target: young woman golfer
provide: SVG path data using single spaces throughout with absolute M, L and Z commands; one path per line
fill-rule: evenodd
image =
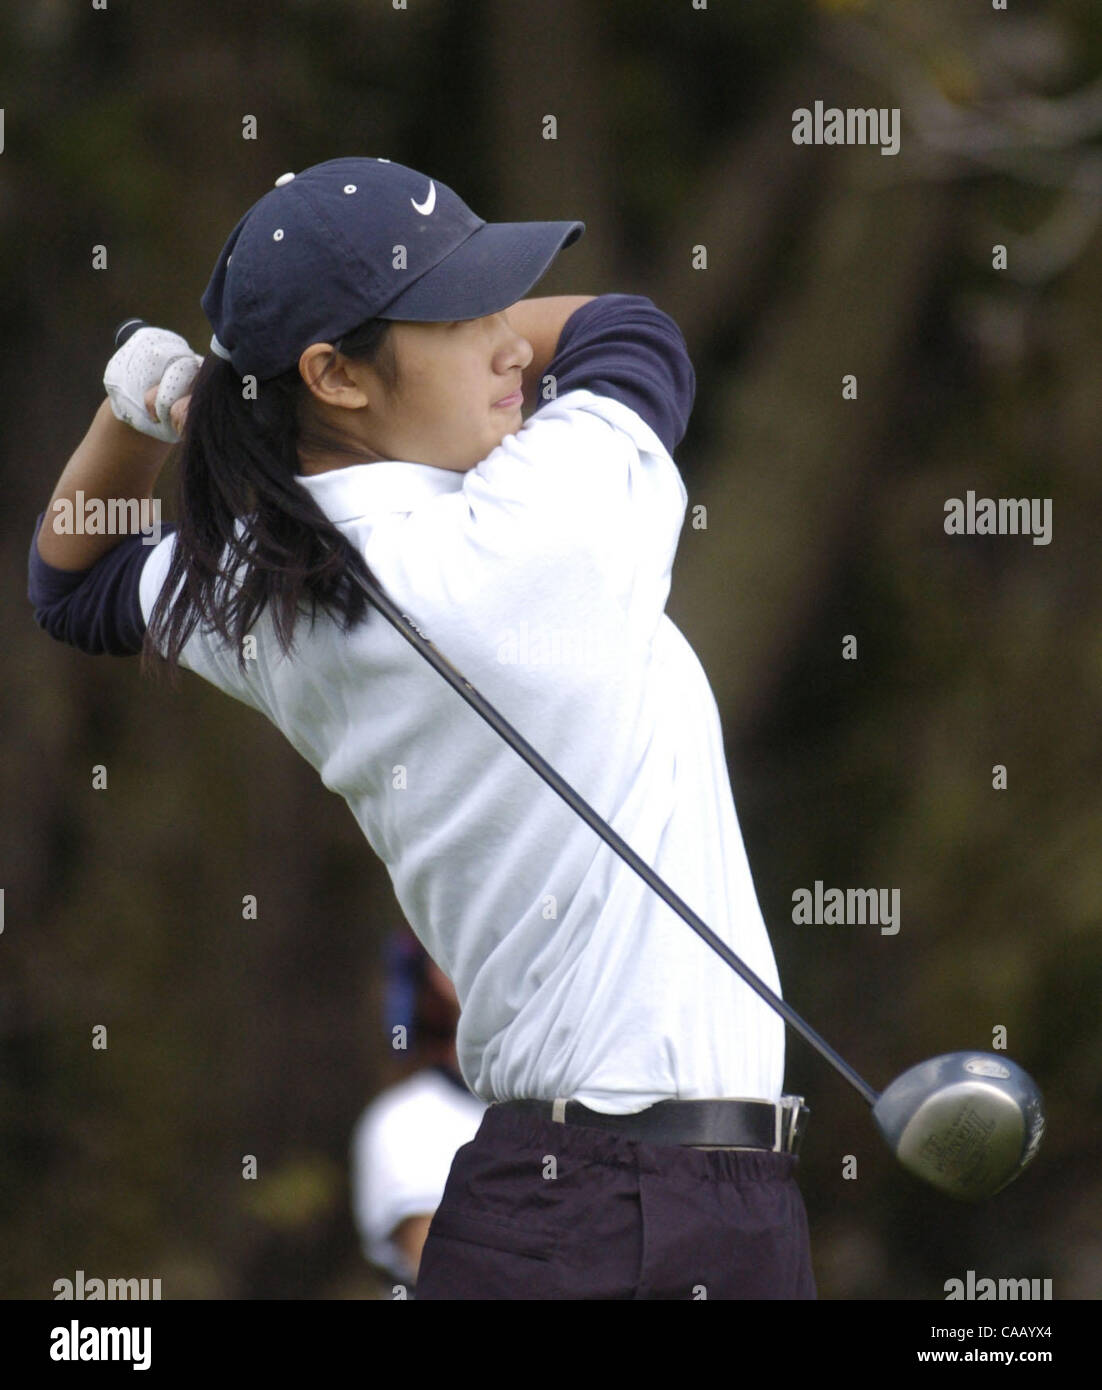
M 524 298 L 558 253 L 584 232 L 582 222 L 485 223 L 438 181 L 387 159 L 345 158 L 282 176 L 231 232 L 201 302 L 215 333 L 203 364 L 176 334 L 142 328 L 110 360 L 105 401 L 62 475 L 31 544 L 29 594 L 42 627 L 85 651 L 166 657 L 266 715 L 343 798 L 390 873 L 401 910 L 459 995 L 458 1059 L 467 1084 L 489 1104 L 476 1138 L 459 1150 L 424 1249 L 417 1298 L 603 1299 L 814 1298 L 806 1216 L 795 1178 L 794 1101 L 783 1097 L 784 1025 L 371 606 L 350 576 L 366 570 L 469 680 L 774 991 L 777 973 L 737 823 L 714 696 L 693 650 L 664 612 L 688 496 L 671 452 L 685 434 L 695 377 L 678 327 L 643 295 Z M 69 523 L 98 499 L 147 499 L 181 423 L 179 524 L 156 537 L 107 535 Z

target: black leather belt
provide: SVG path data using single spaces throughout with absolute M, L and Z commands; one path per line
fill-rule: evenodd
M 561 1098 L 553 1101 L 523 1099 L 494 1103 L 503 1109 L 531 1115 L 556 1122 L 608 1130 L 642 1142 L 709 1148 L 741 1148 L 796 1153 L 810 1113 L 801 1096 L 783 1096 L 775 1103 L 765 1101 L 716 1099 L 659 1101 L 636 1113 L 617 1115 L 591 1110 L 580 1102 Z

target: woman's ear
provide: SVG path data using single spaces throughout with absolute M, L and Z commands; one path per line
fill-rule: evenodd
M 329 343 L 315 343 L 306 348 L 300 357 L 298 367 L 300 375 L 315 398 L 324 404 L 350 409 L 363 408 L 368 402 L 368 394 L 360 378 L 363 368 L 344 356 Z

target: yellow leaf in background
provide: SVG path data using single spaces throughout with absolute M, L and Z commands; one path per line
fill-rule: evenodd
M 327 1159 L 318 1155 L 311 1155 L 286 1162 L 278 1168 L 266 1170 L 262 1162 L 257 1181 L 244 1184 L 246 1209 L 256 1218 L 267 1225 L 286 1230 L 302 1227 L 331 1212 L 342 1190 L 343 1174 Z
M 930 76 L 936 87 L 946 99 L 956 104 L 965 105 L 973 103 L 979 95 L 980 85 L 977 71 L 965 55 L 958 52 L 944 51 L 931 56 L 929 63 Z

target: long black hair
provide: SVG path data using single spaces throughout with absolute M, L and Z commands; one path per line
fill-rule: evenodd
M 229 361 L 210 352 L 194 380 L 180 444 L 176 542 L 166 578 L 150 617 L 142 654 L 143 670 L 160 654 L 175 675 L 182 648 L 200 622 L 237 650 L 238 665 L 245 671 L 245 637 L 265 609 L 269 607 L 281 652 L 292 650 L 297 619 L 308 610 L 313 623 L 320 607 L 346 631 L 363 620 L 369 602 L 352 575 L 371 576 L 365 561 L 294 477 L 300 470 L 300 449 L 321 449 L 356 461 L 356 446 L 344 436 L 323 426 L 310 408 L 310 390 L 295 366 L 281 375 L 259 382 L 239 376 Z M 373 319 L 344 335 L 333 345 L 349 359 L 371 363 L 389 393 L 399 381 L 388 321 Z

